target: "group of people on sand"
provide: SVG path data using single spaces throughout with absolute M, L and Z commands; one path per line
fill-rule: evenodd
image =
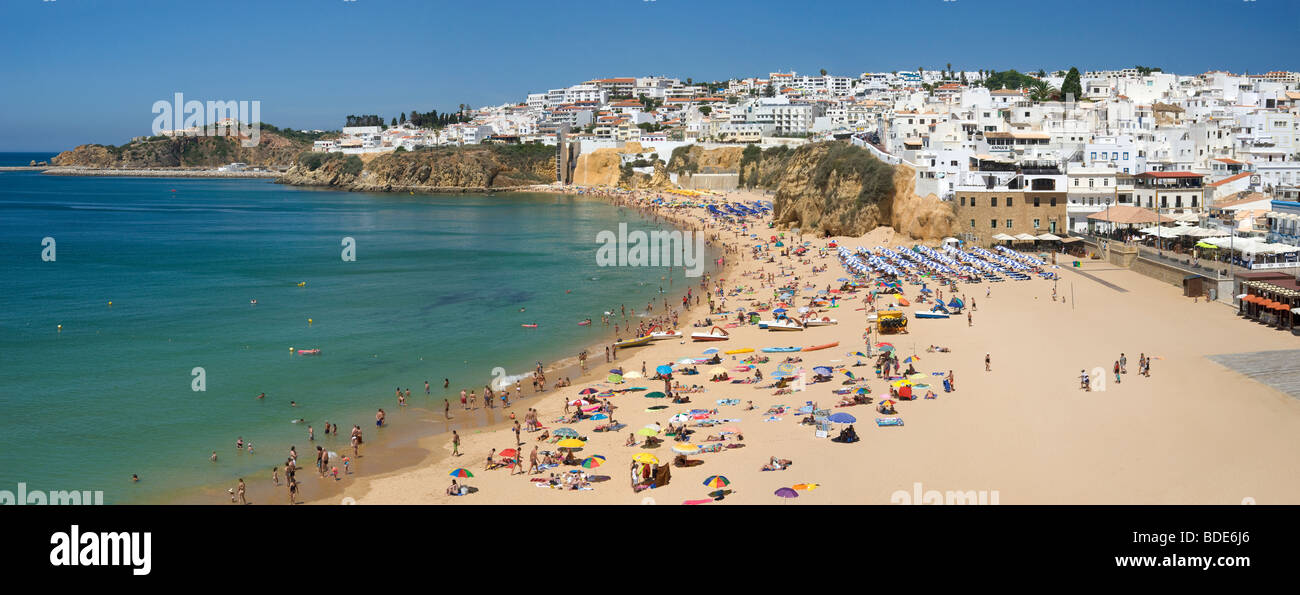
M 1121 353 L 1119 359 L 1115 360 L 1112 366 L 1112 373 L 1117 384 L 1122 382 L 1122 377 L 1127 374 L 1127 359 L 1126 354 Z M 1143 353 L 1139 356 L 1138 369 L 1138 374 L 1145 377 L 1150 377 L 1150 358 Z M 1080 389 L 1091 392 L 1092 388 L 1091 378 L 1086 369 L 1080 371 Z

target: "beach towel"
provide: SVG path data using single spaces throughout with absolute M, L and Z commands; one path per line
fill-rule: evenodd
M 774 422 L 781 421 L 782 417 L 773 416 L 763 420 L 766 422 Z
M 720 399 L 715 402 L 720 405 L 739 405 L 739 399 Z
M 876 422 L 879 427 L 890 426 L 903 426 L 904 424 L 902 418 L 877 418 Z

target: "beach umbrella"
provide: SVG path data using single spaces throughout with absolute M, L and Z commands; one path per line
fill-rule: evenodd
M 850 280 L 847 278 L 842 277 L 837 279 L 838 282 L 846 282 Z
M 891 345 L 886 344 L 882 344 L 877 346 L 883 351 L 893 352 L 896 349 Z
M 665 393 L 657 391 L 646 393 L 645 398 L 664 398 L 666 397 Z
M 688 455 L 697 453 L 700 449 L 697 445 L 686 443 L 681 443 L 673 446 L 672 450 L 680 454 Z
M 681 359 L 676 362 L 678 364 L 685 365 L 694 364 L 695 360 L 692 358 L 685 358 Z
M 552 434 L 559 437 L 566 438 L 576 438 L 580 436 L 579 432 L 578 432 L 572 428 L 567 427 L 563 427 L 555 430 Z
M 775 491 L 774 494 L 779 497 L 784 498 L 797 498 L 798 494 L 796 490 L 788 487 L 784 487 Z
M 626 379 L 635 379 L 643 377 L 641 373 L 635 370 L 626 372 L 623 376 Z
M 707 349 L 702 352 L 703 354 L 708 355 L 715 354 L 719 352 L 719 350 L 715 348 L 709 348 L 711 349 Z
M 900 388 L 904 386 L 910 386 L 911 382 L 905 379 L 895 381 L 890 385 L 896 388 Z
M 656 436 L 659 432 L 647 427 L 639 429 L 636 433 L 642 436 L 651 437 Z
M 611 374 L 615 374 L 622 375 L 622 371 L 621 368 L 614 368 L 609 370 L 610 375 Z
M 834 372 L 829 367 L 823 366 L 818 366 L 813 368 L 814 372 L 820 375 L 824 375 L 829 376 Z
M 589 419 L 596 420 L 602 420 L 607 419 L 607 415 L 606 415 L 602 413 L 598 413 L 600 414 L 592 415 Z
M 618 383 L 622 381 L 622 376 L 618 374 L 610 374 L 607 378 L 608 381 L 614 383 Z
M 569 405 L 580 406 L 590 405 L 590 402 L 584 399 L 574 399 L 576 400 L 569 401 Z
M 582 461 L 582 466 L 585 468 L 596 468 L 603 464 L 606 460 L 606 458 L 600 455 L 595 455 L 588 457 Z
M 856 394 L 868 394 L 868 391 L 869 392 L 867 388 L 864 387 L 862 388 L 857 389 Z
M 662 426 L 657 423 L 650 423 L 642 428 L 650 429 L 657 433 L 662 431 Z
M 680 413 L 675 415 L 671 418 L 669 420 L 670 423 L 684 423 L 690 420 L 690 416 L 684 413 Z
M 518 455 L 518 450 L 511 448 L 503 450 L 498 453 L 501 457 L 509 459 L 515 459 Z
M 596 389 L 592 388 L 588 388 L 584 389 L 578 394 L 583 395 L 594 394 L 598 392 Z
M 655 406 L 649 407 L 644 410 L 647 412 L 652 412 L 661 410 L 669 408 L 665 405 L 657 405 Z
M 466 469 L 462 468 L 457 469 L 452 471 L 448 474 L 452 477 L 461 478 L 474 478 L 473 474 Z
M 854 356 L 866 358 L 867 357 L 871 357 L 861 351 L 858 351 L 853 353 Z
M 667 375 L 672 373 L 672 368 L 667 365 L 661 365 L 656 367 L 656 372 L 661 375 Z
M 881 405 L 886 406 L 891 406 L 895 404 L 895 402 L 891 399 L 887 399 L 883 401 L 882 401 Z
M 633 461 L 641 463 L 652 464 L 658 464 L 659 462 L 656 456 L 650 453 L 639 453 L 633 457 Z
M 784 313 L 788 311 L 784 308 L 778 308 L 772 311 L 775 313 Z
M 851 380 L 856 380 L 856 378 L 852 372 L 846 369 L 841 371 Z
M 827 420 L 836 423 L 855 423 L 857 420 L 853 415 L 842 412 L 838 412 L 831 415 L 827 418 Z
M 557 443 L 556 446 L 563 448 L 581 448 L 586 444 L 583 441 L 575 438 L 568 438 Z
M 706 487 L 717 488 L 724 488 L 732 483 L 725 476 L 715 475 L 705 479 L 703 483 Z

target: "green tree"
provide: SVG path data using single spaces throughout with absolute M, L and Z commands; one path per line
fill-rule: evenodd
M 391 126 L 396 126 L 398 122 L 396 117 L 392 118 Z
M 767 86 L 763 89 L 763 97 L 773 97 L 775 94 L 775 89 L 772 83 L 770 81 Z
M 1043 80 L 1038 80 L 1028 85 L 1030 92 L 1029 96 L 1032 101 L 1037 102 L 1053 101 L 1059 98 L 1060 91 Z
M 820 75 L 824 77 L 825 76 L 827 75 L 827 71 L 825 68 L 821 68 L 823 69 L 820 69 Z
M 699 108 L 700 113 L 705 116 L 709 116 L 712 110 L 711 107 L 706 105 Z
M 405 111 L 400 114 L 400 123 L 405 124 L 407 120 Z
M 1083 93 L 1081 85 L 1080 75 L 1077 67 L 1072 67 L 1066 75 L 1060 90 L 1063 97 L 1077 101 L 1083 97 Z

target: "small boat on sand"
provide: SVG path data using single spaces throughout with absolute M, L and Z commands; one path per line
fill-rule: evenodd
M 914 317 L 918 319 L 946 319 L 950 317 L 949 313 L 932 311 L 916 310 L 914 313 Z
M 807 327 L 833 325 L 837 324 L 838 320 L 828 317 L 819 318 L 814 317 L 803 320 L 803 324 Z
M 617 348 L 643 346 L 651 342 L 653 336 L 649 335 L 646 335 L 641 337 L 619 341 L 613 345 Z
M 831 343 L 808 347 L 804 347 L 801 351 L 806 352 L 826 349 L 839 346 L 839 342 L 837 341 Z
M 769 321 L 760 321 L 760 328 L 765 328 L 770 331 L 800 331 L 804 330 L 804 326 L 796 321 L 788 318 L 777 320 Z M 764 326 L 763 322 L 767 324 Z
M 701 333 L 699 332 L 691 334 L 692 341 L 724 341 L 729 339 L 729 333 L 725 330 L 714 325 L 708 332 Z
M 679 331 L 657 331 L 650 333 L 653 341 L 673 339 L 680 339 L 684 335 Z

